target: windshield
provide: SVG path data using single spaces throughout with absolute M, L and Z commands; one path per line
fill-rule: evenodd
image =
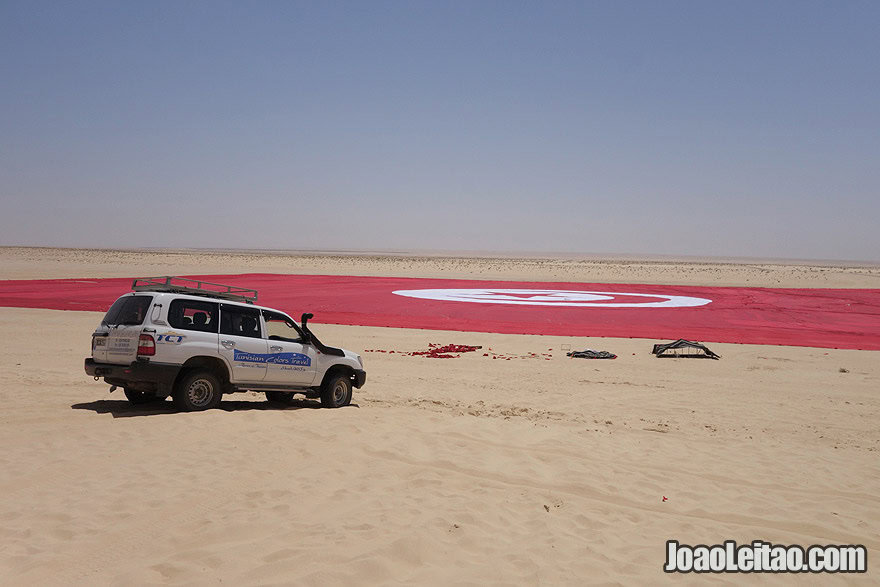
M 113 304 L 104 317 L 101 323 L 103 325 L 141 325 L 143 322 L 152 299 L 152 296 L 135 295 L 137 296 L 124 296 L 120 298 Z

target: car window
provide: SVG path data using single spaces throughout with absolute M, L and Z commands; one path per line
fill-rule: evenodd
M 220 330 L 221 334 L 258 338 L 262 338 L 262 330 L 260 324 L 260 314 L 259 310 L 226 304 L 221 304 L 221 311 Z
M 287 317 L 279 313 L 269 312 L 264 310 L 263 315 L 266 325 L 267 335 L 270 340 L 274 340 L 294 342 L 302 342 L 302 333 L 293 321 Z
M 168 321 L 173 328 L 203 332 L 218 333 L 218 304 L 210 302 L 184 299 L 177 299 L 172 301 L 169 308 Z
M 107 312 L 102 320 L 102 325 L 139 325 L 143 323 L 145 317 L 150 304 L 152 300 L 152 296 L 137 295 L 135 296 L 123 296 L 116 301 Z

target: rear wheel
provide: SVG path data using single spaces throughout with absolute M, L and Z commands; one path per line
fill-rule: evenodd
M 322 407 L 336 408 L 346 406 L 350 404 L 352 397 L 352 385 L 350 377 L 346 375 L 335 375 L 330 378 L 321 389 L 321 403 Z
M 211 371 L 195 371 L 184 376 L 176 386 L 173 394 L 173 399 L 178 408 L 184 411 L 199 411 L 217 408 L 222 400 L 222 391 L 219 379 Z
M 294 392 L 270 391 L 265 392 L 267 400 L 271 403 L 276 404 L 283 405 L 287 405 L 291 404 L 294 398 Z
M 154 393 L 134 390 L 125 387 L 124 391 L 124 395 L 132 405 L 140 405 L 158 401 L 159 399 Z

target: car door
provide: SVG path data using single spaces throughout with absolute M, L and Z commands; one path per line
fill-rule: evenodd
M 268 348 L 267 341 L 263 336 L 260 311 L 254 308 L 232 304 L 220 304 L 220 331 L 218 351 L 230 366 L 232 381 L 236 383 L 262 383 L 265 377 L 268 357 Z
M 317 353 L 313 345 L 304 343 L 302 333 L 292 319 L 282 313 L 263 310 L 263 318 L 269 346 L 269 357 L 265 379 L 265 383 L 275 383 L 294 386 L 303 386 L 312 384 L 316 377 L 316 362 Z
M 99 328 L 93 336 L 93 357 L 96 361 L 117 364 L 129 364 L 137 359 L 139 339 L 143 330 L 142 325 L 152 299 L 151 295 L 129 295 L 119 298 L 107 312 Z

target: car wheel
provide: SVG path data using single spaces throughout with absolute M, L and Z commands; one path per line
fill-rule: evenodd
M 350 404 L 352 397 L 352 385 L 350 377 L 346 375 L 335 375 L 328 380 L 322 388 L 321 393 L 321 403 L 322 407 L 336 408 L 345 406 Z
M 222 400 L 222 391 L 219 379 L 211 371 L 195 371 L 183 377 L 176 386 L 173 395 L 173 399 L 178 408 L 184 411 L 199 411 L 217 408 Z
M 132 405 L 140 405 L 158 401 L 159 399 L 154 393 L 134 390 L 125 387 L 124 391 L 124 395 Z
M 271 403 L 282 405 L 287 405 L 291 404 L 294 398 L 294 392 L 270 391 L 265 392 L 267 401 Z

